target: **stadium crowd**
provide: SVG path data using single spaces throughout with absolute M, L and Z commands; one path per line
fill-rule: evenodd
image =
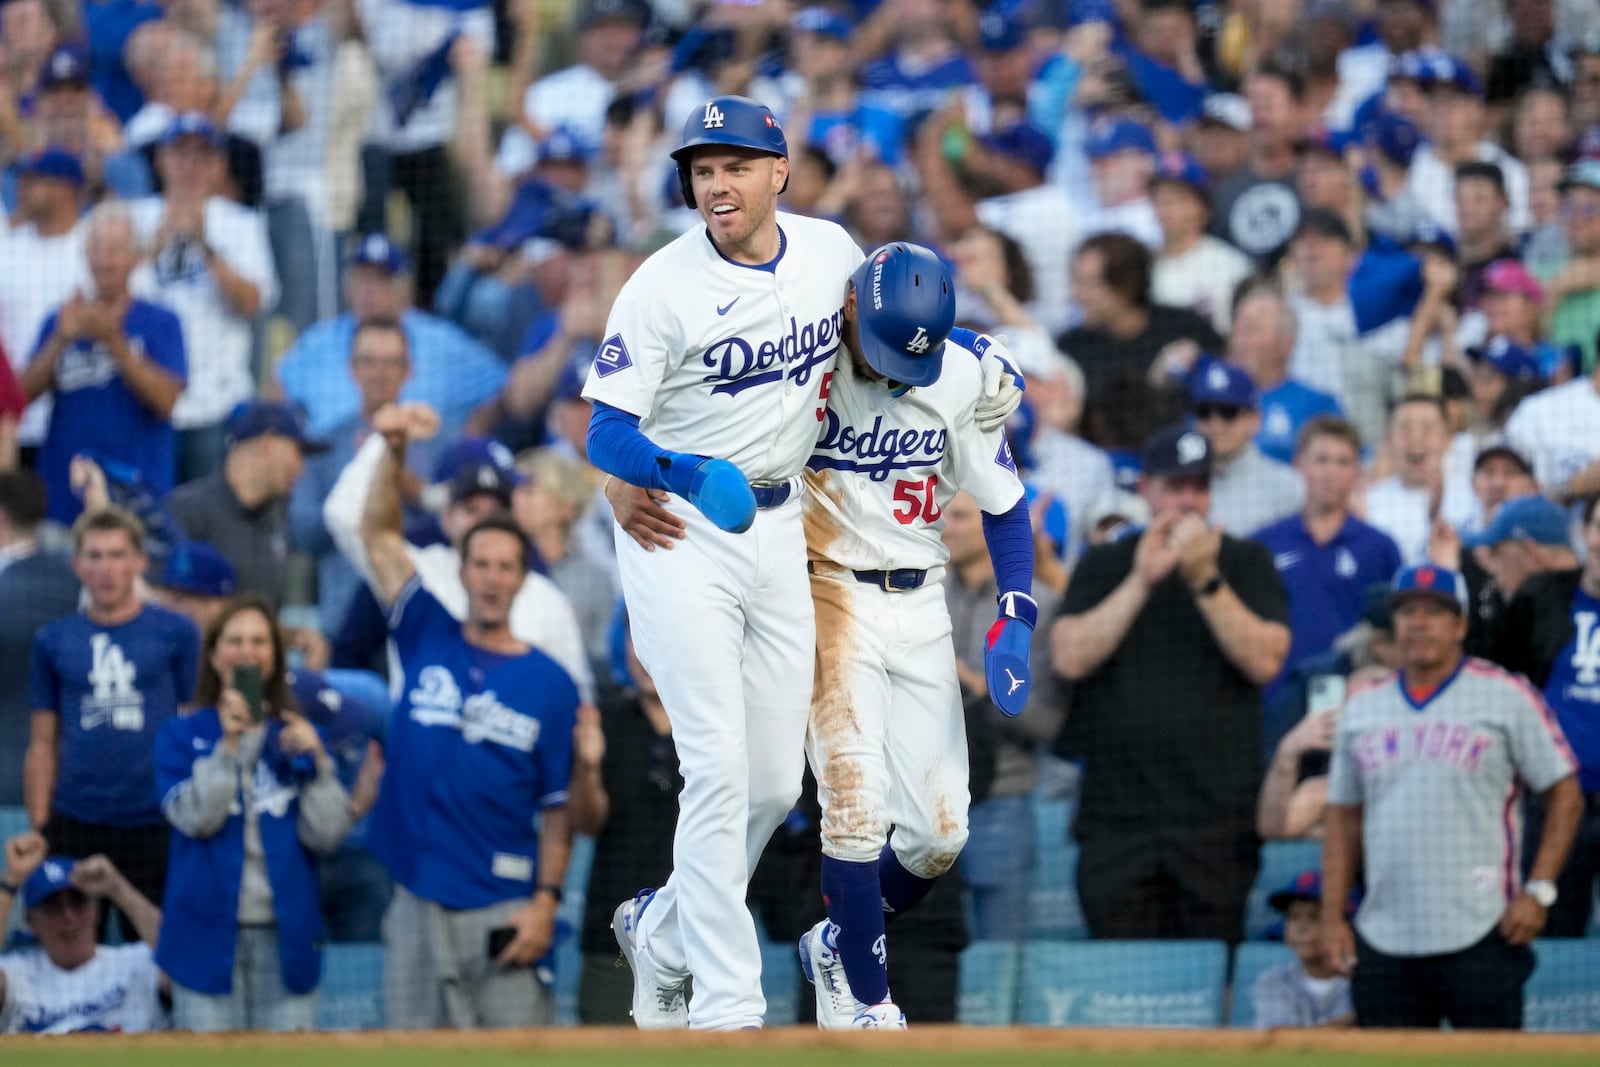
M 0 958 L 0 1032 L 312 1027 L 323 943 L 386 943 L 388 1026 L 542 1025 L 554 1017 L 549 963 L 573 833 L 595 840 L 580 947 L 579 1019 L 627 1021 L 606 910 L 668 872 L 678 777 L 668 715 L 630 645 L 603 480 L 586 460 L 587 380 L 616 293 L 648 252 L 695 226 L 668 156 L 687 113 L 713 92 L 750 95 L 775 110 L 792 151 L 784 210 L 839 220 L 866 250 L 895 239 L 928 243 L 955 265 L 960 323 L 1003 336 L 1029 384 L 1007 433 L 1033 505 L 1040 678 L 1024 716 L 1004 718 L 986 697 L 982 643 L 995 586 L 972 501 L 946 509 L 947 589 L 973 756 L 970 844 L 928 912 L 897 927 L 894 987 L 913 1021 L 955 1018 L 956 955 L 967 942 L 1026 939 L 1039 797 L 1071 798 L 1085 932 L 1092 938 L 1240 940 L 1263 841 L 1347 836 L 1360 797 L 1340 719 L 1347 699 L 1407 666 L 1418 591 L 1439 582 L 1463 623 L 1429 638 L 1517 674 L 1526 743 L 1510 768 L 1529 788 L 1526 817 L 1501 795 L 1503 864 L 1460 874 L 1522 910 L 1456 944 L 1389 937 L 1393 885 L 1354 912 L 1363 968 L 1396 984 L 1436 981 L 1398 965 L 1499 937 L 1507 952 L 1450 974 L 1505 976 L 1530 938 L 1586 935 L 1600 864 L 1600 7 L 1587 0 L 589 0 L 4 0 L 0 14 L 0 542 L 0 806 L 27 813 L 5 850 L 0 903 L 24 949 Z M 1297 959 L 1249 991 L 1274 1025 L 1391 1022 L 1341 976 L 1347 867 L 1298 874 L 1272 900 Z M 805 799 L 773 841 L 751 894 L 773 940 L 793 939 L 817 918 L 817 811 Z M 1486 846 L 1437 816 L 1461 798 L 1441 785 L 1367 858 L 1369 880 L 1409 849 L 1441 869 Z M 544 654 L 517 682 L 538 708 L 474 707 L 422 661 L 442 647 L 467 670 L 495 672 L 524 644 Z M 1522 1019 L 1455 1004 L 1454 1025 L 1515 1025 Z M 1540 853 L 1541 831 L 1575 836 L 1567 859 Z M 1555 886 L 1529 919 L 1522 881 Z M 420 713 L 390 722 L 402 686 Z M 1450 894 L 1400 907 L 1451 911 Z

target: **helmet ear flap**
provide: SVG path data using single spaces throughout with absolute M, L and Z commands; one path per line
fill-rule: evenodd
M 692 180 L 689 167 L 686 161 L 679 162 L 677 168 L 681 191 L 687 207 L 692 210 L 697 208 L 696 199 L 693 191 Z

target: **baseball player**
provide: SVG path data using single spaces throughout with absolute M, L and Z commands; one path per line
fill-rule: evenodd
M 1038 609 L 1031 597 L 1034 543 L 1023 489 L 1002 430 L 980 430 L 972 403 L 979 392 L 979 360 L 954 338 L 981 349 L 988 341 L 964 330 L 951 334 L 955 305 L 950 272 L 934 253 L 917 245 L 892 244 L 874 251 L 852 277 L 842 320 L 847 362 L 832 378 L 822 434 L 807 465 L 804 512 L 817 634 L 816 674 L 807 746 L 822 809 L 822 889 L 829 916 L 800 939 L 801 965 L 815 988 L 818 1024 L 824 1028 L 905 1027 L 904 1016 L 889 998 L 885 920 L 915 905 L 957 858 L 967 837 L 968 761 L 962 702 L 941 577 L 949 554 L 941 538 L 944 506 L 964 488 L 983 509 L 986 538 L 1000 588 L 998 620 L 990 633 L 986 670 L 991 698 L 1008 715 L 1023 709 L 1031 682 L 1027 652 Z
M 813 669 L 814 619 L 806 572 L 799 478 L 824 420 L 827 391 L 840 341 L 844 280 L 863 257 L 837 224 L 775 211 L 789 173 L 785 136 L 770 109 L 745 97 L 722 96 L 707 101 L 686 120 L 682 146 L 673 152 L 686 201 L 706 223 L 653 254 L 623 287 L 582 395 L 596 404 L 587 442 L 590 461 L 622 481 L 651 491 L 658 511 L 689 534 L 673 551 L 653 552 L 647 538 L 617 532 L 618 561 L 638 655 L 658 686 L 670 718 L 684 781 L 674 845 L 675 868 L 666 885 L 618 906 L 613 927 L 634 975 L 634 1018 L 641 1028 L 735 1029 L 761 1026 L 760 958 L 753 920 L 743 903 L 748 878 L 766 842 L 799 795 Z M 1021 400 L 1012 388 L 986 399 L 985 417 L 1001 416 Z M 998 383 L 999 373 L 986 366 L 985 389 Z M 693 973 L 693 1004 L 685 1003 L 684 985 Z
M 1401 1027 L 1521 1028 L 1523 1018 L 1522 988 L 1535 962 L 1527 944 L 1538 935 L 1557 896 L 1555 884 L 1583 807 L 1571 749 L 1540 696 L 1526 680 L 1461 652 L 1469 621 L 1466 582 L 1454 571 L 1426 564 L 1405 568 L 1392 580 L 1390 600 L 1402 665 L 1396 674 L 1351 695 L 1341 716 L 1327 787 L 1329 808 L 1323 850 L 1323 934 L 1333 966 L 1353 976 L 1352 995 L 1358 1026 Z M 1520 879 L 1523 787 L 1544 795 L 1548 814 L 1528 881 Z M 1342 906 L 1357 871 L 1365 878 L 1365 894 L 1351 930 Z

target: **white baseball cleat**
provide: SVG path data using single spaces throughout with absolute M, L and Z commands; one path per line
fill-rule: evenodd
M 805 978 L 814 985 L 817 1024 L 822 1029 L 849 1029 L 862 1007 L 851 992 L 841 959 L 836 951 L 829 947 L 826 936 L 830 921 L 825 918 L 800 938 L 798 951 Z
M 875 1005 L 862 1007 L 854 1017 L 850 1025 L 851 1029 L 907 1029 L 907 1023 L 903 1012 L 891 1001 L 886 1000 Z
M 686 1029 L 688 1025 L 688 1011 L 685 990 L 686 979 L 661 969 L 638 938 L 638 919 L 655 895 L 655 890 L 646 890 L 619 905 L 614 912 L 612 929 L 622 954 L 632 971 L 634 987 L 632 1006 L 632 1014 L 637 1027 L 642 1030 Z

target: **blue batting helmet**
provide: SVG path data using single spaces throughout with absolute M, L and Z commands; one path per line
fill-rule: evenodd
M 690 158 L 694 149 L 704 146 L 728 146 L 749 148 L 783 158 L 789 155 L 784 132 L 770 108 L 748 97 L 729 95 L 711 98 L 685 120 L 681 146 L 669 154 L 677 164 L 681 189 L 686 203 L 690 208 L 696 208 L 689 168 Z
M 946 339 L 955 322 L 954 286 L 948 266 L 931 250 L 920 245 L 898 242 L 878 247 L 852 275 L 861 355 L 873 370 L 898 384 L 915 387 L 932 385 L 940 375 Z

